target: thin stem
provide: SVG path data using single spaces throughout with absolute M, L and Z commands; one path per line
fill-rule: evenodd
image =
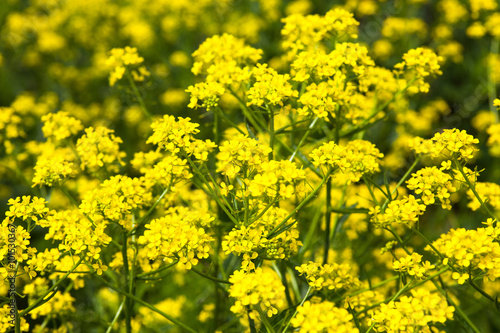
M 78 204 L 71 194 L 61 185 L 58 187 L 72 203 L 75 207 L 79 209 L 79 205 Z M 80 210 L 80 211 L 93 226 L 96 227 L 96 226 L 93 220 L 87 214 Z
M 266 238 L 270 239 L 277 236 L 283 232 L 291 226 L 294 222 L 281 230 L 279 230 L 285 223 L 297 213 L 299 212 L 299 210 L 313 198 L 314 198 L 319 191 L 327 181 L 329 178 L 334 169 L 330 169 L 323 179 L 321 183 L 299 204 L 295 210 L 291 213 L 270 232 L 269 233 Z
M 369 209 L 361 208 L 340 208 L 330 207 L 329 211 L 333 213 L 346 214 L 365 214 L 369 213 Z
M 490 110 L 495 116 L 495 123 L 499 123 L 499 113 L 497 108 L 493 105 L 493 101 L 497 98 L 496 88 L 496 84 L 493 80 L 493 72 L 492 68 L 489 68 L 488 73 L 488 86 L 489 106 Z M 491 42 L 490 51 L 491 54 L 494 55 L 498 54 L 499 50 L 500 42 L 497 38 L 493 38 Z
M 237 124 L 236 124 L 229 118 L 224 114 L 220 108 L 221 107 L 215 107 L 214 110 L 214 115 L 216 114 L 220 117 L 224 119 L 226 121 L 235 129 L 240 133 L 244 135 L 246 135 L 246 133 L 242 130 L 241 130 Z M 215 118 L 214 119 L 215 121 Z
M 252 223 L 256 221 L 262 217 L 269 209 L 275 205 L 278 200 L 279 196 L 279 192 L 278 191 L 275 197 L 272 202 L 269 203 L 259 214 L 255 219 L 253 219 Z
M 444 255 L 438 251 L 435 247 L 419 230 L 415 228 L 410 226 L 410 229 L 415 233 L 421 237 L 433 250 L 441 259 L 441 260 L 445 260 L 446 259 Z
M 173 323 L 192 333 L 198 333 L 196 331 L 184 323 L 176 319 L 160 310 L 154 306 L 144 301 L 140 298 L 136 296 L 121 290 L 105 281 L 102 277 L 98 276 L 101 281 L 110 288 L 127 297 L 142 305 L 159 314 Z
M 340 137 L 344 137 L 352 135 L 363 130 L 364 129 L 369 125 L 374 124 L 369 122 L 378 114 L 378 113 L 384 109 L 391 103 L 395 100 L 398 95 L 406 91 L 409 87 L 416 79 L 417 78 L 412 78 L 403 89 L 398 91 L 393 95 L 391 99 L 390 99 L 380 107 L 379 108 L 375 108 L 369 116 L 363 120 L 363 122 L 355 127 L 340 133 Z M 380 120 L 383 118 L 379 119 Z
M 468 280 L 469 284 L 483 296 L 494 303 L 495 304 L 496 304 L 496 300 L 491 296 L 483 290 L 476 285 L 473 281 L 471 275 L 472 274 L 469 274 L 469 278 Z
M 399 277 L 400 276 L 396 275 L 392 277 L 373 285 L 369 288 L 367 288 L 361 289 L 349 294 L 348 297 L 352 297 L 360 294 L 367 291 L 373 290 L 379 287 L 383 286 L 388 283 L 398 279 Z
M 275 136 L 274 119 L 274 111 L 272 107 L 267 104 L 266 103 L 266 108 L 268 111 L 270 120 L 269 122 L 270 142 L 270 148 L 272 149 L 270 153 L 269 154 L 269 158 L 270 160 L 274 160 L 275 152 L 274 144 L 275 140 Z
M 40 297 L 20 313 L 18 315 L 19 318 L 22 317 L 27 314 L 35 308 L 42 304 L 46 302 L 47 300 L 45 299 L 47 295 L 56 289 L 74 270 L 80 265 L 83 260 L 82 256 L 79 261 L 63 276 L 50 288 Z
M 221 202 L 219 197 L 212 188 L 199 169 L 191 159 L 186 153 L 184 153 L 184 157 L 186 158 L 188 162 L 194 170 L 202 180 L 207 187 L 210 192 L 211 196 L 215 199 L 218 205 L 223 209 L 226 214 L 232 221 L 235 225 L 238 225 L 238 222 L 233 215 L 229 212 L 227 207 Z
M 159 273 L 165 270 L 174 266 L 178 263 L 178 260 L 175 261 L 154 271 L 144 273 L 140 274 L 137 275 L 136 278 L 142 278 Z
M 367 330 L 366 333 L 368 333 L 372 330 L 376 323 L 377 322 L 373 322 Z
M 298 152 L 300 148 L 303 144 L 307 138 L 310 134 L 315 125 L 319 118 L 317 117 L 311 121 L 311 122 L 306 132 L 301 139 L 299 143 L 293 152 L 290 158 L 289 157 L 289 161 L 293 161 L 293 160 Z
M 127 251 L 127 234 L 124 229 L 123 237 L 122 252 L 123 263 L 124 279 L 125 280 L 124 285 L 128 287 L 130 278 L 129 275 L 129 271 Z M 131 319 L 132 321 L 132 299 L 127 298 L 125 305 L 126 329 L 127 333 L 132 333 Z
M 147 109 L 144 101 L 128 69 L 125 72 L 128 80 L 137 99 L 139 103 L 141 109 L 150 122 L 152 121 L 152 117 L 150 113 L 149 113 Z
M 326 264 L 328 261 L 328 257 L 330 246 L 330 240 L 331 218 L 331 193 L 332 183 L 331 178 L 329 178 L 326 184 L 326 203 L 325 222 L 326 226 L 325 227 L 325 240 L 324 249 L 323 264 Z
M 453 156 L 453 160 L 457 168 L 462 175 L 467 185 L 471 190 L 476 198 L 480 203 L 481 205 L 486 211 L 493 219 L 498 220 L 496 216 L 492 213 L 486 205 L 485 203 L 477 192 L 475 188 L 474 184 L 472 184 L 465 173 L 463 169 L 463 167 L 458 161 L 456 157 L 457 156 Z
M 432 280 L 432 281 L 435 286 L 447 300 L 455 309 L 460 317 L 464 320 L 475 333 L 480 333 L 480 331 L 473 323 L 467 315 L 462 311 L 460 307 L 458 307 L 448 295 L 446 291 L 436 282 Z
M 265 127 L 265 125 L 258 123 L 254 118 L 251 111 L 239 96 L 231 89 L 229 89 L 229 90 L 233 96 L 237 99 L 239 104 L 242 109 L 245 116 L 259 132 L 262 132 Z
M 159 197 L 151 207 L 146 213 L 146 214 L 142 216 L 136 224 L 134 228 L 133 228 L 128 232 L 127 237 L 133 234 L 137 229 L 152 213 L 156 208 L 159 203 L 168 192 L 170 190 L 171 186 L 169 185 L 167 189 L 165 189 Z
M 106 333 L 111 333 L 112 330 L 114 325 L 119 317 L 123 309 L 125 303 L 127 299 L 126 297 L 125 297 L 120 305 L 120 306 L 117 311 L 112 321 L 108 327 L 108 328 L 106 331 Z
M 191 271 L 192 271 L 199 275 L 215 282 L 226 284 L 232 284 L 231 282 L 224 280 L 213 277 L 202 272 L 198 270 L 193 267 L 191 267 Z
M 401 179 L 400 179 L 395 188 L 391 193 L 391 197 L 395 194 L 398 188 L 403 184 L 413 171 L 415 167 L 416 167 L 420 160 L 420 156 L 417 156 L 417 157 L 413 163 Z M 386 207 L 390 201 L 389 198 L 387 198 L 382 206 L 381 210 L 384 211 Z
M 287 330 L 290 325 L 293 318 L 294 318 L 298 311 L 298 306 L 295 311 L 289 320 L 286 326 L 283 330 L 282 333 L 286 333 Z M 310 285 L 306 293 L 299 306 L 301 306 L 303 305 L 305 301 L 308 297 L 312 289 L 312 288 Z

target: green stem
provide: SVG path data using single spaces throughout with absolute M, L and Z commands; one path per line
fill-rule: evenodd
M 246 133 L 242 130 L 241 130 L 237 124 L 236 124 L 229 118 L 224 114 L 220 108 L 221 107 L 215 107 L 214 110 L 214 114 L 216 114 L 220 117 L 224 119 L 226 121 L 235 129 L 240 133 L 244 135 L 246 135 Z M 215 121 L 215 118 L 214 119 Z M 214 134 L 215 136 L 215 133 Z
M 488 86 L 489 106 L 490 110 L 495 116 L 495 123 L 499 123 L 499 113 L 497 108 L 493 105 L 493 101 L 497 98 L 496 85 L 496 84 L 493 80 L 493 76 L 492 72 L 493 72 L 491 68 L 489 68 L 488 71 Z M 493 38 L 491 42 L 490 50 L 490 54 L 496 55 L 499 51 L 500 42 L 497 38 Z
M 330 207 L 330 212 L 334 213 L 345 214 L 365 214 L 369 213 L 369 209 L 361 208 L 340 208 Z
M 472 274 L 469 274 L 469 278 L 468 280 L 469 284 L 483 296 L 494 303 L 495 304 L 497 303 L 495 299 L 483 290 L 476 285 L 473 281 L 471 275 Z
M 79 261 L 63 276 L 50 288 L 40 297 L 20 313 L 18 315 L 19 318 L 24 316 L 34 309 L 35 308 L 42 304 L 46 301 L 45 299 L 47 295 L 57 288 L 70 274 L 78 267 L 83 260 L 82 256 Z
M 270 148 L 272 149 L 270 153 L 269 154 L 269 160 L 274 160 L 275 152 L 274 144 L 275 140 L 275 136 L 274 119 L 274 111 L 272 107 L 266 104 L 266 108 L 268 112 L 270 120 L 269 122 L 270 142 Z
M 377 288 L 383 286 L 388 283 L 398 279 L 399 277 L 400 276 L 396 275 L 392 277 L 380 282 L 376 284 L 371 286 L 370 288 L 366 288 L 358 290 L 348 295 L 348 297 L 352 297 L 360 294 Z
M 198 332 L 187 325 L 180 321 L 165 313 L 154 306 L 144 301 L 140 298 L 136 296 L 121 290 L 105 281 L 102 277 L 98 276 L 101 281 L 110 288 L 123 295 L 142 305 L 159 314 L 173 323 L 186 330 L 193 333 L 197 333 Z
M 242 109 L 245 116 L 259 132 L 262 132 L 265 127 L 265 125 L 258 123 L 253 116 L 251 111 L 238 95 L 231 89 L 229 89 L 229 90 L 233 96 L 237 99 L 239 104 Z
M 415 228 L 410 226 L 410 229 L 424 240 L 424 242 L 431 247 L 436 254 L 442 259 L 440 260 L 445 260 L 446 258 L 441 252 L 436 249 L 436 248 L 419 230 Z
M 453 160 L 457 168 L 462 175 L 467 185 L 471 190 L 476 198 L 480 203 L 481 205 L 486 211 L 493 219 L 498 220 L 498 218 L 491 212 L 477 192 L 475 188 L 474 184 L 472 184 L 465 173 L 463 169 L 463 167 L 458 161 L 456 157 L 457 156 L 453 156 Z
M 126 71 L 126 75 L 128 80 L 137 99 L 139 103 L 141 109 L 150 122 L 152 121 L 152 117 L 150 113 L 149 113 L 147 109 L 144 101 L 138 90 L 138 89 L 128 69 Z
M 269 203 L 259 214 L 250 224 L 251 224 L 259 219 L 272 207 L 277 203 L 279 197 L 279 193 L 278 191 L 275 197 L 272 202 Z
M 195 272 L 195 273 L 212 281 L 225 284 L 229 284 L 232 285 L 232 283 L 226 280 L 219 279 L 206 274 L 198 270 L 193 267 L 191 267 L 191 271 Z
M 106 333 L 111 333 L 112 330 L 114 325 L 119 317 L 123 309 L 125 303 L 127 299 L 126 297 L 125 297 L 117 311 L 112 321 L 108 327 L 108 328 L 106 331 Z
M 159 203 L 168 192 L 169 191 L 171 187 L 170 186 L 166 189 L 165 189 L 159 197 L 151 207 L 146 213 L 146 214 L 142 216 L 136 224 L 134 228 L 133 228 L 128 232 L 127 237 L 135 233 L 137 229 L 153 212 L 156 208 Z
M 331 218 L 331 193 L 332 183 L 331 178 L 329 178 L 326 184 L 326 203 L 325 222 L 326 226 L 325 227 L 325 240 L 324 249 L 323 264 L 326 264 L 328 261 L 328 257 L 330 246 L 330 240 Z
M 289 157 L 289 161 L 293 161 L 300 148 L 306 140 L 307 138 L 310 134 L 319 118 L 317 117 L 311 121 L 311 122 L 305 134 L 304 134 L 296 148 L 294 150 L 290 158 Z
M 295 311 L 289 320 L 286 326 L 283 330 L 282 333 L 286 333 L 287 330 L 290 325 L 293 318 L 294 318 L 298 311 L 298 306 Z M 308 297 L 312 289 L 312 288 L 310 285 L 306 293 L 299 306 L 303 306 L 303 305 L 305 301 Z
M 377 322 L 373 322 L 367 330 L 366 333 L 368 333 L 372 330 L 376 323 Z
M 186 158 L 188 162 L 199 177 L 203 182 L 209 191 L 212 197 L 216 200 L 217 204 L 221 207 L 226 214 L 232 221 L 235 225 L 238 225 L 238 222 L 233 215 L 229 212 L 227 207 L 221 202 L 219 197 L 212 188 L 199 169 L 191 159 L 186 153 L 184 153 L 184 157 Z
M 378 108 L 374 108 L 374 109 L 370 115 L 362 121 L 362 123 L 352 128 L 340 133 L 340 137 L 344 137 L 352 135 L 364 129 L 369 125 L 371 125 L 370 122 L 378 113 L 384 109 L 391 103 L 395 100 L 398 95 L 406 91 L 409 87 L 416 79 L 417 78 L 412 78 L 408 83 L 403 89 L 398 91 L 393 95 L 391 99 L 390 99 L 380 107 Z
M 319 191 L 327 181 L 332 173 L 334 169 L 330 169 L 325 176 L 320 184 L 301 202 L 292 213 L 291 213 L 270 232 L 268 234 L 266 238 L 270 239 L 277 236 L 283 232 L 291 226 L 294 222 L 281 230 L 279 230 L 285 223 L 297 213 L 298 213 L 301 208 L 305 205 L 313 198 L 314 198 Z
M 480 331 L 473 323 L 467 315 L 462 311 L 460 307 L 456 305 L 453 301 L 448 295 L 446 291 L 436 282 L 432 281 L 435 286 L 447 300 L 455 309 L 460 317 L 464 320 L 475 333 L 480 333 Z
M 410 167 L 401 179 L 400 179 L 395 188 L 391 193 L 391 198 L 395 194 L 399 187 L 403 184 L 413 171 L 415 167 L 416 167 L 420 160 L 420 156 L 418 156 Z M 384 211 L 386 207 L 390 201 L 389 198 L 387 198 L 382 206 L 381 210 Z
M 123 236 L 122 253 L 123 262 L 124 278 L 124 285 L 129 287 L 130 278 L 129 273 L 130 275 L 128 263 L 127 248 L 127 240 L 128 240 L 126 231 L 124 230 Z M 126 331 L 128 333 L 132 333 L 131 319 L 132 321 L 132 307 L 133 303 L 131 298 L 127 298 L 125 305 L 125 313 L 126 321 L 125 319 Z

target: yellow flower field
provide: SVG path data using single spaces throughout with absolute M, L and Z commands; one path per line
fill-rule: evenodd
M 0 13 L 0 332 L 130 332 L 275 333 L 298 332 L 500 332 L 500 93 L 500 2 L 493 0 L 357 0 L 335 1 L 295 0 L 157 0 L 1 0 Z

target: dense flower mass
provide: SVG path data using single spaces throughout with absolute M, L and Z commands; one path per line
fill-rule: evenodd
M 351 332 L 356 333 L 360 331 L 356 328 L 353 322 L 353 315 L 347 312 L 347 310 L 335 307 L 334 303 L 326 301 L 319 303 L 312 303 L 307 300 L 304 304 L 297 308 L 297 315 L 293 318 L 291 322 L 294 327 L 298 327 L 300 332 L 306 332 L 310 333 L 317 332 L 344 332 L 346 333 Z
M 500 98 L 500 7 L 495 0 L 380 1 L 368 0 L 324 1 L 302 0 L 130 0 L 2 1 L 0 13 L 0 239 L 0 333 L 139 332 L 239 333 L 290 332 L 497 332 L 500 288 Z
M 364 140 L 354 140 L 345 145 L 338 145 L 333 142 L 326 143 L 311 153 L 312 161 L 315 166 L 337 169 L 344 174 L 348 183 L 359 181 L 363 175 L 380 171 L 379 166 L 379 161 L 384 155 L 371 143 Z
M 236 270 L 229 280 L 232 284 L 229 290 L 229 295 L 235 299 L 235 304 L 231 307 L 231 311 L 237 314 L 244 315 L 246 311 L 250 311 L 257 307 L 262 306 L 262 310 L 269 318 L 277 314 L 279 309 L 284 303 L 284 288 L 276 273 L 259 267 L 253 272 L 248 273 Z

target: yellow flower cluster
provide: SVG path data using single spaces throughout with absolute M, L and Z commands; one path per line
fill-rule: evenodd
M 86 218 L 80 210 L 63 210 L 61 211 L 52 211 L 43 219 L 38 222 L 41 227 L 48 228 L 45 238 L 60 242 L 58 249 L 64 252 L 70 252 L 75 255 L 85 253 L 88 261 L 100 263 L 100 256 L 101 248 L 107 246 L 111 241 L 111 237 L 105 231 L 106 223 L 96 223 L 95 228 L 91 221 Z
M 455 229 L 451 229 L 448 233 L 440 235 L 440 238 L 433 242 L 434 247 L 445 256 L 445 264 L 450 263 L 453 267 L 457 267 L 461 272 L 455 271 L 452 277 L 457 280 L 462 284 L 468 279 L 471 272 L 475 276 L 484 276 L 484 279 L 492 281 L 500 277 L 500 245 L 492 234 L 498 228 L 498 224 L 495 228 L 479 228 L 476 230 L 467 230 L 463 228 Z M 493 221 L 486 222 L 493 227 Z M 425 248 L 430 250 L 430 247 Z
M 293 58 L 294 56 L 302 51 L 309 51 L 319 47 L 321 42 L 331 38 L 338 40 L 347 40 L 357 38 L 359 22 L 354 19 L 352 13 L 340 8 L 336 8 L 327 12 L 325 16 L 313 15 L 304 16 L 297 14 L 286 17 L 282 20 L 285 24 L 282 30 L 283 41 L 282 46 L 287 52 L 289 58 Z
M 399 200 L 392 200 L 387 206 L 383 213 L 381 211 L 381 207 L 377 206 L 370 209 L 371 221 L 377 228 L 385 228 L 390 226 L 394 223 L 403 224 L 410 226 L 418 222 L 419 218 L 425 211 L 426 207 L 420 200 L 415 198 L 413 195 L 408 195 Z
M 281 199 L 287 199 L 298 194 L 296 190 L 298 185 L 302 185 L 302 181 L 306 178 L 304 169 L 299 169 L 295 163 L 287 160 L 279 161 L 280 162 L 273 160 L 264 162 L 260 165 L 260 169 L 253 178 L 248 181 L 248 192 L 254 197 L 259 197 L 264 194 L 271 198 L 278 197 Z
M 305 303 L 297 308 L 297 313 L 290 323 L 295 327 L 299 329 L 299 332 L 310 333 L 357 333 L 360 331 L 356 327 L 353 321 L 353 315 L 345 309 L 337 308 L 333 302 L 325 301 L 318 303 L 314 303 L 310 301 L 306 301 Z
M 443 323 L 453 318 L 454 307 L 448 305 L 446 298 L 422 288 L 411 290 L 411 296 L 403 296 L 397 301 L 391 301 L 387 304 L 381 304 L 380 310 L 377 310 L 372 319 L 375 323 L 374 328 L 376 332 L 386 332 L 390 333 L 423 331 L 421 332 L 431 332 L 431 325 L 439 323 Z
M 289 82 L 290 78 L 289 74 L 280 75 L 273 69 L 268 67 L 267 64 L 258 64 L 252 71 L 252 75 L 255 80 L 255 82 L 248 91 L 247 94 L 248 100 L 247 105 L 254 105 L 258 106 L 269 105 L 276 105 L 283 106 L 283 102 L 292 97 L 298 97 L 298 91 L 293 89 L 291 83 Z
M 133 210 L 142 208 L 152 203 L 152 194 L 150 189 L 146 187 L 145 182 L 143 178 L 131 178 L 126 176 L 118 175 L 104 181 L 100 184 L 98 188 L 86 192 L 79 207 L 83 213 L 87 214 L 92 220 L 99 220 L 112 221 L 118 223 L 129 230 L 132 226 L 131 214 Z
M 344 307 L 349 309 L 349 307 L 358 312 L 362 311 L 373 304 L 380 303 L 384 301 L 386 297 L 382 291 L 376 290 L 367 290 L 367 291 L 359 293 L 353 296 L 346 296 L 344 303 Z M 370 318 L 374 311 L 374 310 L 370 309 L 366 313 Z M 363 314 L 360 314 L 360 319 L 364 317 Z
M 122 79 L 127 70 L 130 70 L 132 76 L 135 81 L 144 81 L 144 79 L 150 75 L 150 73 L 145 66 L 140 66 L 136 69 L 132 70 L 132 65 L 138 65 L 143 64 L 144 58 L 140 57 L 137 52 L 137 48 L 126 46 L 128 47 L 122 48 L 114 48 L 110 51 L 110 55 L 107 61 L 107 65 L 112 69 L 111 73 L 109 77 L 109 82 L 110 86 L 114 86 L 114 85 L 118 80 Z
M 254 64 L 261 58 L 262 50 L 256 49 L 246 45 L 243 39 L 227 34 L 213 36 L 204 41 L 192 55 L 195 61 L 193 65 L 192 72 L 196 75 L 202 74 L 219 75 L 214 69 L 218 64 L 226 64 L 234 61 L 236 65 L 242 66 L 248 64 Z M 207 76 L 207 81 L 220 81 L 218 78 Z M 247 71 L 243 67 L 241 71 Z
M 249 312 L 260 308 L 269 318 L 278 313 L 278 309 L 284 305 L 284 294 L 285 288 L 282 284 L 280 279 L 274 271 L 257 267 L 254 272 L 236 271 L 232 274 L 228 281 L 232 283 L 229 289 L 229 296 L 235 299 L 235 304 L 231 308 L 232 312 L 242 316 L 246 315 L 248 310 L 250 316 L 256 319 L 255 314 Z
M 219 152 L 217 155 L 217 171 L 230 178 L 234 178 L 238 173 L 242 172 L 244 179 L 255 170 L 260 170 L 260 167 L 263 162 L 268 161 L 268 155 L 272 150 L 271 148 L 256 140 L 248 137 L 242 134 L 238 134 L 234 139 L 223 141 L 219 147 Z
M 347 43 L 338 43 L 333 51 L 328 54 L 324 52 L 317 50 L 306 51 L 299 53 L 292 63 L 292 73 L 294 81 L 303 82 L 308 80 L 312 77 L 322 79 L 333 77 L 339 70 L 347 74 L 351 71 L 362 78 L 365 71 L 369 68 L 374 67 L 375 64 L 368 54 L 368 50 L 366 47 L 356 43 Z M 337 88 L 340 89 L 344 88 L 342 85 Z
M 343 173 L 348 184 L 359 181 L 363 175 L 380 171 L 379 163 L 383 155 L 371 142 L 363 140 L 353 140 L 344 145 L 339 145 L 332 141 L 324 144 L 319 148 L 315 149 L 310 155 L 313 165 L 324 169 L 337 168 Z
M 41 155 L 38 159 L 34 168 L 34 176 L 32 180 L 33 184 L 32 186 L 43 185 L 52 186 L 76 174 L 73 161 L 68 161 L 66 156 L 62 152 L 54 151 L 59 153 L 51 156 L 47 154 Z
M 441 132 L 436 133 L 432 138 L 427 140 L 417 137 L 413 140 L 409 142 L 409 146 L 418 154 L 423 154 L 428 155 L 433 158 L 439 158 L 452 159 L 456 157 L 459 160 L 467 161 L 473 158 L 475 154 L 478 150 L 475 145 L 479 143 L 479 140 L 470 135 L 464 130 L 461 131 L 457 129 L 446 129 Z
M 328 119 L 329 116 L 336 118 L 336 112 L 340 106 L 348 104 L 354 92 L 354 86 L 352 83 L 346 82 L 346 75 L 339 71 L 334 74 L 333 78 L 327 81 L 323 81 L 318 84 L 314 83 L 308 85 L 305 92 L 300 96 L 299 101 L 303 106 L 297 110 L 297 114 L 304 116 L 313 114 L 322 119 Z
M 422 255 L 415 252 L 410 255 L 400 258 L 393 263 L 393 270 L 400 272 L 405 272 L 409 275 L 418 279 L 424 279 L 428 277 L 430 272 L 435 266 L 428 261 L 422 261 Z
M 10 217 L 6 217 L 2 222 L 0 226 L 0 233 L 2 237 L 0 240 L 0 260 L 3 260 L 7 258 L 8 251 L 11 250 L 12 252 L 12 236 L 9 235 L 14 235 L 14 240 L 13 244 L 15 249 L 14 256 L 15 260 L 19 263 L 27 261 L 29 258 L 29 256 L 36 252 L 36 248 L 30 247 L 30 242 L 31 236 L 29 232 L 22 226 L 16 226 L 14 234 L 10 226 L 10 225 L 14 223 L 14 218 Z M 5 280 L 2 280 L 2 284 L 6 282 Z
M 195 134 L 199 133 L 199 124 L 192 123 L 190 118 L 186 118 L 178 117 L 176 121 L 175 116 L 165 115 L 163 118 L 152 123 L 153 134 L 148 138 L 147 143 L 157 144 L 161 148 L 172 154 L 185 153 L 190 156 L 193 155 L 197 160 L 205 161 L 208 159 L 208 155 L 216 146 L 212 141 L 208 140 L 205 141 L 193 138 Z
M 205 107 L 208 111 L 218 105 L 219 100 L 226 90 L 234 84 L 238 84 L 246 81 L 250 79 L 253 65 L 261 58 L 262 50 L 256 49 L 246 45 L 243 39 L 240 39 L 228 34 L 214 36 L 205 40 L 193 54 L 195 61 L 192 68 L 192 72 L 196 75 L 202 74 L 206 76 L 205 81 L 188 87 L 185 91 L 191 94 L 189 108 Z
M 10 315 L 11 305 L 9 304 L 4 304 L 4 305 L 0 307 L 0 332 L 7 332 L 12 331 L 13 327 Z M 29 324 L 27 321 L 25 317 L 21 317 L 20 327 L 20 331 L 23 332 L 29 332 Z
M 134 154 L 134 157 L 131 162 L 132 166 L 141 173 L 143 174 L 148 187 L 153 188 L 155 184 L 159 184 L 162 188 L 174 191 L 174 186 L 184 180 L 188 180 L 193 176 L 189 171 L 187 164 L 187 160 L 178 157 L 174 155 L 166 154 L 162 153 L 159 148 L 155 150 L 147 152 L 141 152 Z
M 144 168 L 144 177 L 146 181 L 150 181 L 154 184 L 159 184 L 165 189 L 169 188 L 173 191 L 175 185 L 183 180 L 187 180 L 193 177 L 191 173 L 190 173 L 187 165 L 187 161 L 178 157 L 174 155 L 168 155 L 164 157 L 150 168 Z
M 361 283 L 357 277 L 353 276 L 353 274 L 351 266 L 347 264 L 339 264 L 335 263 L 322 265 L 311 261 L 307 264 L 304 264 L 295 268 L 301 275 L 305 274 L 309 285 L 316 290 L 320 290 L 324 288 L 331 290 L 339 291 L 344 289 L 347 290 L 359 287 Z
M 482 199 L 484 201 L 488 204 L 492 206 L 496 210 L 500 210 L 500 185 L 495 183 L 483 182 L 477 182 L 474 184 L 476 191 Z M 468 207 L 475 211 L 481 207 L 481 203 L 477 199 L 473 192 L 470 189 L 466 192 L 469 199 Z
M 442 208 L 450 210 L 451 208 L 450 195 L 458 190 L 452 185 L 452 177 L 443 171 L 446 170 L 446 166 L 439 169 L 433 166 L 434 167 L 426 167 L 412 174 L 411 178 L 407 182 L 408 189 L 413 190 L 416 194 L 420 194 L 422 202 L 426 205 L 430 205 L 435 203 L 437 198 L 441 203 Z
M 25 136 L 25 133 L 23 129 L 21 116 L 11 107 L 0 107 L 0 144 L 6 145 L 12 139 Z
M 96 128 L 90 127 L 85 129 L 85 134 L 76 142 L 76 150 L 78 153 L 81 163 L 81 168 L 87 170 L 91 173 L 100 175 L 101 174 L 117 173 L 122 165 L 124 165 L 123 158 L 127 155 L 119 150 L 119 144 L 123 142 L 120 138 L 113 135 L 114 131 L 105 127 L 98 127 Z
M 31 196 L 23 196 L 8 200 L 9 210 L 4 214 L 8 218 L 20 218 L 24 221 L 31 220 L 37 222 L 39 218 L 43 218 L 50 210 L 46 207 L 47 201 L 43 198 L 35 197 L 31 198 Z
M 393 67 L 401 73 L 403 73 L 406 68 L 406 73 L 408 77 L 409 83 L 408 91 L 411 93 L 416 93 L 420 92 L 427 93 L 429 90 L 429 83 L 425 82 L 425 79 L 430 76 L 438 75 L 442 74 L 439 63 L 444 59 L 436 55 L 432 50 L 425 48 L 417 48 L 409 51 L 403 55 L 403 62 L 397 64 Z
M 481 13 L 481 12 L 485 11 L 489 11 L 496 10 L 498 6 L 497 2 L 493 0 L 470 0 L 471 16 L 472 18 L 477 19 Z
M 70 116 L 68 112 L 60 111 L 56 113 L 51 113 L 44 115 L 41 119 L 44 124 L 43 125 L 42 130 L 45 137 L 49 140 L 51 140 L 56 143 L 69 138 L 75 135 L 84 128 L 80 120 Z
M 226 254 L 233 253 L 242 257 L 242 269 L 246 271 L 255 269 L 255 264 L 251 261 L 261 255 L 268 259 L 287 259 L 292 255 L 296 254 L 302 243 L 299 239 L 299 234 L 296 223 L 292 225 L 289 229 L 270 239 L 266 236 L 289 214 L 286 210 L 276 207 L 271 207 L 259 218 L 248 226 L 243 225 L 235 228 L 226 235 L 221 243 L 222 249 Z M 292 223 L 293 219 L 288 222 Z
M 217 82 L 202 82 L 193 86 L 189 86 L 186 90 L 186 92 L 190 93 L 190 102 L 188 107 L 195 109 L 199 107 L 203 107 L 210 111 L 213 107 L 218 106 L 219 99 L 225 92 L 224 86 Z
M 155 219 L 146 225 L 146 230 L 143 235 L 138 238 L 138 243 L 144 246 L 147 250 L 147 255 L 151 261 L 160 258 L 172 262 L 177 259 L 182 268 L 188 269 L 197 264 L 199 259 L 208 258 L 211 247 L 209 242 L 213 239 L 206 232 L 204 228 L 210 225 L 214 219 L 209 214 L 197 213 L 184 208 L 170 208 L 162 218 Z

